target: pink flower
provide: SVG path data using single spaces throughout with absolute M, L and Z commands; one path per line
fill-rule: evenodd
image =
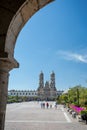
M 78 113 L 80 113 L 83 109 L 84 111 L 84 108 L 75 106 L 76 105 L 70 105 L 70 108 L 77 112 Z

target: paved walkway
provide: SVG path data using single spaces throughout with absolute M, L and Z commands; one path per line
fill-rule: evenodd
M 54 102 L 49 102 L 50 105 L 51 103 L 53 107 L 51 108 L 41 108 L 41 103 L 35 102 L 23 102 L 25 103 L 20 103 L 8 104 L 7 106 L 6 119 L 5 126 L 5 130 L 85 130 L 87 129 L 87 125 L 86 125 L 83 123 L 78 122 L 75 118 L 74 120 L 67 112 L 65 107 L 64 109 L 62 105 L 58 105 L 57 109 L 55 109 L 54 104 Z

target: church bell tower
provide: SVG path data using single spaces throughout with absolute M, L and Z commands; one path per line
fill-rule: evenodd
M 44 96 L 44 75 L 42 71 L 41 72 L 39 76 L 39 86 L 37 90 L 39 98 L 42 100 L 43 100 Z
M 55 73 L 53 71 L 50 76 L 50 94 L 51 98 L 52 98 L 57 95 L 56 90 L 57 92 L 55 85 Z

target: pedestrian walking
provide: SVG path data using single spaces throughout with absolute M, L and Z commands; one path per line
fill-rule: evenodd
M 49 105 L 48 101 L 46 104 L 47 110 L 49 106 Z

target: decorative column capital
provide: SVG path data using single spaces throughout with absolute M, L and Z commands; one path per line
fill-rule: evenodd
M 0 71 L 8 72 L 14 68 L 18 68 L 19 67 L 19 63 L 14 59 L 4 58 L 0 58 Z

